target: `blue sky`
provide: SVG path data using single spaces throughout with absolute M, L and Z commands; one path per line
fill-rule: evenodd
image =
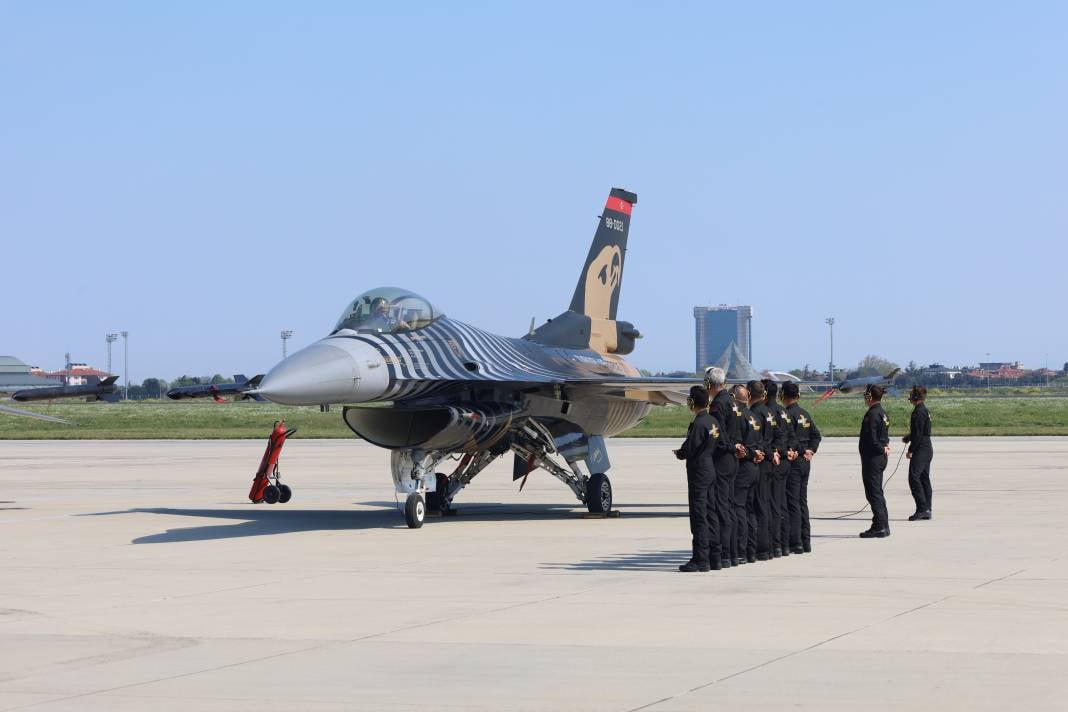
M 1065 272 L 1068 203 L 1068 4 L 958 2 L 777 4 L 607 3 L 189 3 L 5 3 L 0 6 L 0 229 L 3 241 L 3 352 L 54 369 L 68 349 L 76 359 L 103 365 L 107 330 L 130 331 L 130 380 L 214 372 L 265 372 L 279 359 L 279 329 L 294 329 L 291 349 L 325 336 L 348 300 L 371 286 L 400 285 L 421 293 L 452 317 L 512 336 L 566 308 L 608 189 L 616 185 L 638 192 L 619 312 L 646 335 L 631 360 L 653 370 L 693 367 L 695 304 L 752 303 L 756 366 L 784 368 L 827 363 L 827 316 L 836 316 L 836 363 L 850 366 L 871 352 L 904 363 L 1022 360 L 1027 367 L 1068 362 L 1068 333 L 1059 325 L 1068 299 Z

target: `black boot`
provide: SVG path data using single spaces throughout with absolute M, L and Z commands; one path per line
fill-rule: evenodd
M 705 572 L 709 571 L 709 566 L 706 564 L 698 564 L 691 560 L 686 563 L 679 566 L 679 572 Z
M 859 534 L 859 538 L 883 538 L 887 537 L 891 534 L 888 529 L 878 529 L 872 528 Z

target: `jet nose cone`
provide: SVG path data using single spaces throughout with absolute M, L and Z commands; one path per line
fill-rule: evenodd
M 278 364 L 265 376 L 258 390 L 259 394 L 274 402 L 289 405 L 315 405 L 350 401 L 354 395 L 359 376 L 356 363 L 348 351 L 329 344 L 318 342 L 290 356 Z

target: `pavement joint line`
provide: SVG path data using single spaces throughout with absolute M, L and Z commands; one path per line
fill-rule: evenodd
M 766 667 L 783 660 L 812 650 L 834 641 L 894 620 L 938 604 L 958 596 L 964 592 L 956 592 L 900 612 L 882 620 L 875 621 L 855 629 L 838 634 L 812 644 L 803 648 L 785 653 L 763 662 L 689 689 L 681 693 L 660 699 L 635 708 L 631 708 L 626 712 L 636 712 L 654 707 L 660 704 L 709 687 L 714 685 Z M 971 591 L 976 590 L 990 584 L 1005 580 L 1024 572 L 1026 570 L 1019 570 L 1003 576 L 992 579 L 972 587 Z
M 492 614 L 529 605 L 534 605 L 588 593 L 596 589 L 588 588 L 583 590 L 504 606 L 484 611 L 479 611 L 402 627 L 391 630 L 374 633 L 343 641 L 330 640 L 302 648 L 234 662 L 223 665 L 116 686 L 19 706 L 5 709 L 11 712 L 43 705 L 64 702 L 143 686 L 242 666 L 316 650 L 359 642 L 407 631 L 479 616 Z

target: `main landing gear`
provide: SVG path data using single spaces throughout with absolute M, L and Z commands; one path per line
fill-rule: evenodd
M 286 439 L 296 432 L 296 428 L 287 429 L 284 420 L 275 422 L 264 454 L 255 476 L 248 498 L 254 503 L 264 502 L 268 504 L 285 503 L 289 502 L 292 497 L 292 491 L 290 487 L 282 483 L 278 461 L 281 451 Z

